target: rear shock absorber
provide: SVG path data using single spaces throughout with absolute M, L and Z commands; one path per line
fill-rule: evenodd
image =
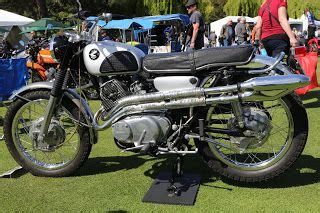
M 237 102 L 232 102 L 231 104 L 233 113 L 234 113 L 236 120 L 237 118 L 238 125 L 241 129 L 244 128 L 244 122 L 243 111 L 241 103 L 242 101 L 239 95 L 239 101 Z M 226 85 L 230 85 L 230 80 L 232 79 L 232 75 L 229 74 L 227 70 L 225 70 L 224 73 L 224 79 L 223 77 L 224 82 Z M 238 85 L 238 94 L 240 93 L 240 88 Z M 239 85 L 241 84 L 237 84 Z

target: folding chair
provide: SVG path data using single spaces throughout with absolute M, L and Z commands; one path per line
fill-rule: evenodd
M 9 106 L 10 102 L 8 99 L 13 93 L 14 91 L 19 89 L 27 84 L 28 74 L 27 68 L 26 65 L 26 61 L 25 57 L 20 59 L 0 59 L 0 106 L 1 108 Z M 1 129 L 0 134 L 0 141 L 3 140 L 3 132 Z M 3 123 L 3 115 L 0 114 L 0 123 L 4 124 Z

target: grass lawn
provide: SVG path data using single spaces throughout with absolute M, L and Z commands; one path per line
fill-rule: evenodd
M 113 143 L 111 131 L 100 132 L 99 143 L 94 146 L 89 160 L 79 172 L 73 177 L 55 179 L 34 177 L 29 173 L 17 179 L 0 179 L 0 212 L 17 211 L 90 211 L 103 212 L 107 211 L 162 212 L 199 212 L 228 211 L 234 212 L 261 211 L 271 212 L 276 211 L 294 211 L 299 212 L 306 211 L 319 212 L 320 199 L 320 90 L 316 90 L 307 95 L 304 99 L 308 112 L 310 123 L 309 139 L 305 151 L 295 166 L 284 175 L 269 182 L 249 187 L 232 185 L 217 178 L 202 162 L 199 156 L 191 156 L 186 159 L 186 171 L 200 171 L 203 177 L 195 206 L 191 207 L 146 204 L 141 202 L 144 195 L 159 172 L 168 169 L 168 161 L 164 159 L 156 159 L 151 157 L 120 153 Z M 0 173 L 17 166 L 8 152 L 3 142 L 0 142 Z M 318 72 L 320 77 L 320 62 Z M 98 103 L 91 103 L 96 107 Z

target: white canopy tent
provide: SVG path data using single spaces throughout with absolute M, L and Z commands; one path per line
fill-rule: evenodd
M 239 18 L 242 16 L 228 16 L 224 18 L 211 23 L 210 25 L 211 31 L 212 33 L 214 30 L 217 35 L 220 35 L 222 28 L 226 23 L 227 25 L 228 20 L 230 20 L 231 19 L 233 23 L 237 23 Z M 253 24 L 257 22 L 257 20 L 256 18 L 246 17 L 245 16 L 247 23 Z
M 230 20 L 231 19 L 233 23 L 237 23 L 239 18 L 242 16 L 228 16 L 224 18 L 211 23 L 210 26 L 211 32 L 215 32 L 218 38 L 220 36 L 222 29 L 225 24 L 227 24 L 228 20 Z M 246 22 L 250 24 L 255 24 L 257 22 L 257 18 L 245 17 L 246 18 Z
M 3 10 L 0 9 L 0 26 L 3 27 L 21 26 L 28 24 L 35 21 L 35 20 L 10 12 Z
M 211 31 L 211 32 L 215 31 L 216 35 L 218 36 L 221 34 L 222 28 L 228 21 L 230 19 L 234 22 L 232 23 L 236 23 L 238 22 L 238 18 L 242 16 L 229 16 L 211 23 L 210 25 Z M 304 15 L 299 19 L 294 19 L 290 18 L 289 21 L 289 22 L 291 26 L 296 28 L 301 31 L 307 30 L 308 25 L 308 21 L 306 17 Z M 250 17 L 245 17 L 248 24 L 255 24 L 257 21 L 257 17 L 254 18 Z

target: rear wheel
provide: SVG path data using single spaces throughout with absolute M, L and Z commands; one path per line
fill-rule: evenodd
M 23 96 L 25 100 L 19 99 L 12 103 L 6 115 L 4 127 L 5 133 L 6 144 L 13 158 L 24 168 L 29 171 L 34 175 L 38 176 L 59 177 L 71 175 L 87 160 L 91 150 L 90 135 L 88 127 L 78 124 L 78 120 L 84 122 L 83 114 L 80 113 L 78 108 L 71 101 L 66 99 L 62 101 L 62 105 L 56 111 L 51 121 L 48 133 L 43 142 L 37 140 L 43 120 L 50 93 L 49 91 L 38 91 L 28 93 Z
M 279 175 L 289 168 L 301 154 L 306 144 L 308 132 L 308 121 L 306 112 L 299 99 L 291 94 L 277 101 L 254 103 L 248 103 L 243 105 L 244 111 L 247 116 L 245 116 L 246 129 L 250 131 L 245 132 L 246 136 L 232 137 L 207 131 L 206 135 L 218 143 L 213 143 L 197 142 L 200 152 L 209 166 L 216 172 L 229 179 L 242 182 L 257 182 L 267 180 Z M 212 107 L 207 114 L 207 125 L 211 127 L 235 130 L 239 128 L 230 107 L 224 106 Z

